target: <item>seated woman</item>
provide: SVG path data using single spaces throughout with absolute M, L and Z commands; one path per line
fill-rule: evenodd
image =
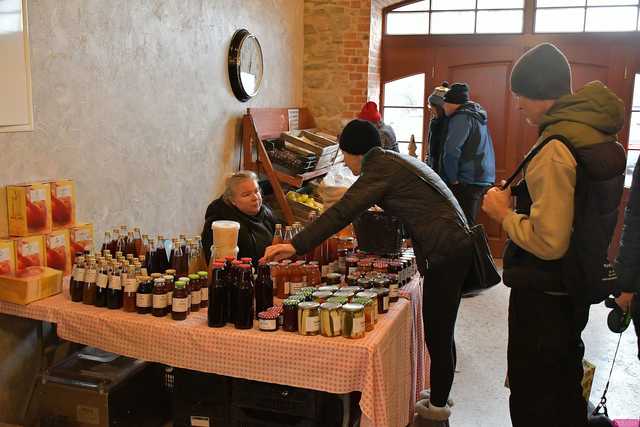
M 211 203 L 206 210 L 204 227 L 202 233 L 202 244 L 208 263 L 211 256 L 212 236 L 211 223 L 218 220 L 229 220 L 238 222 L 240 226 L 238 238 L 238 258 L 249 257 L 256 263 L 264 254 L 265 248 L 271 244 L 277 220 L 270 208 L 262 204 L 262 197 L 256 175 L 249 171 L 240 171 L 233 174 L 226 179 L 224 192 L 222 196 Z

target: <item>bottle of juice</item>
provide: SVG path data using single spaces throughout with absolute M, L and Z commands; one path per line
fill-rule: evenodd
M 118 309 L 122 308 L 123 304 L 123 295 L 121 279 L 121 266 L 116 263 L 112 264 L 112 270 L 109 277 L 109 281 L 107 295 L 107 307 L 110 309 Z
M 114 254 L 118 251 L 117 246 L 118 241 L 120 237 L 119 233 L 119 229 L 115 228 L 114 228 L 112 232 L 111 241 L 108 249 L 110 250 L 112 254 Z
M 76 253 L 75 264 L 72 277 L 70 281 L 70 294 L 72 302 L 82 302 L 83 300 L 84 281 L 85 275 L 85 263 L 84 256 Z
M 135 229 L 134 227 L 133 238 L 133 244 L 135 252 L 134 252 L 137 257 L 140 257 L 141 255 L 145 255 L 143 241 L 141 233 L 140 228 L 136 227 Z
M 286 225 L 285 232 L 282 243 L 289 244 L 290 244 L 293 238 L 293 230 L 292 226 L 287 226 Z
M 270 266 L 262 262 L 258 267 L 258 274 L 255 283 L 255 313 L 257 314 L 266 310 L 273 305 L 273 283 L 271 276 Z
M 207 308 L 209 303 L 209 287 L 208 272 L 204 271 L 200 271 L 197 273 L 200 278 L 201 288 L 201 301 L 200 308 Z
M 101 247 L 100 253 L 103 254 L 105 253 L 105 250 L 110 250 L 112 240 L 110 231 L 105 231 L 105 235 L 103 243 Z
M 275 226 L 275 230 L 274 235 L 272 241 L 272 245 L 281 244 L 284 240 L 284 236 L 282 228 L 282 224 L 276 224 Z
M 95 302 L 97 290 L 97 269 L 96 264 L 93 258 L 89 260 L 89 265 L 86 271 L 85 276 L 84 286 L 83 293 L 83 303 L 86 305 L 95 305 Z
M 135 276 L 135 271 L 134 266 L 128 266 L 127 269 L 126 276 L 122 278 L 124 286 L 123 301 L 123 310 L 127 312 L 136 312 L 136 295 L 138 288 L 138 283 Z
M 159 272 L 159 273 L 163 272 L 170 267 L 165 247 L 165 240 L 162 235 L 158 235 L 154 254 L 157 270 L 152 272 Z
M 194 246 L 197 252 L 197 257 L 199 268 L 198 272 L 199 271 L 203 271 L 207 270 L 207 266 L 204 251 L 203 249 L 201 236 L 196 236 L 194 237 L 195 241 Z
M 132 255 L 136 258 L 138 256 L 137 251 L 137 249 L 135 245 L 134 237 L 134 233 L 133 231 L 129 231 L 127 236 L 126 247 L 126 252 L 124 252 L 128 255 Z
M 154 283 L 149 276 L 143 277 L 141 275 L 136 295 L 136 311 L 140 314 L 147 314 L 152 313 L 153 309 L 153 297 Z M 162 280 L 162 288 L 164 288 L 164 279 L 155 279 L 158 280 Z M 164 311 L 164 306 L 161 310 Z
M 254 311 L 253 307 L 254 299 L 254 288 L 252 275 L 250 266 L 245 264 L 240 265 L 241 274 L 240 279 L 234 290 L 233 306 L 234 320 L 234 326 L 238 329 L 249 329 L 253 327 Z
M 187 270 L 185 267 L 185 258 L 183 253 L 182 248 L 178 239 L 173 239 L 173 248 L 171 254 L 171 258 L 170 262 L 171 266 L 171 269 L 176 270 L 176 272 L 179 277 L 187 275 Z
M 95 307 L 106 307 L 107 303 L 107 298 L 108 288 L 107 290 L 109 276 L 111 268 L 104 260 L 100 265 L 97 278 L 97 288 L 95 302 Z
M 200 276 L 197 274 L 190 274 L 189 276 L 191 287 L 191 292 L 190 290 L 191 298 L 191 311 L 196 312 L 200 310 L 200 305 L 202 300 L 201 293 L 201 289 Z
M 208 327 L 224 327 L 227 321 L 226 315 L 227 311 L 226 307 L 227 303 L 227 287 L 224 280 L 224 265 L 220 263 L 213 263 L 212 266 L 209 287 L 209 294 L 208 323 Z

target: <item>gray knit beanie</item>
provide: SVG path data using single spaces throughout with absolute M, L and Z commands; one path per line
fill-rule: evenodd
M 542 43 L 529 50 L 518 59 L 513 68 L 511 75 L 511 90 L 518 95 L 535 100 L 547 100 L 556 99 L 571 93 L 571 67 L 565 55 L 555 46 L 549 43 Z

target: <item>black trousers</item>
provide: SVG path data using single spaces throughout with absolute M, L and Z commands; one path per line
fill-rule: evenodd
M 425 274 L 423 292 L 423 316 L 425 339 L 431 362 L 430 371 L 431 395 L 430 400 L 434 405 L 442 407 L 446 405 L 454 378 L 455 362 L 454 330 L 461 297 L 462 285 L 470 269 L 471 263 L 471 248 L 463 250 L 440 265 L 430 267 Z
M 467 219 L 468 225 L 475 225 L 477 217 L 482 201 L 483 197 L 489 186 L 481 186 L 472 184 L 460 183 L 452 186 L 452 191 L 459 203 Z
M 513 427 L 583 427 L 587 425 L 587 405 L 582 395 L 581 381 L 583 374 L 582 361 L 584 350 L 581 334 L 588 320 L 588 306 L 576 307 L 569 296 L 553 296 L 541 292 L 522 289 L 511 289 L 509 312 L 508 377 L 511 391 L 510 400 L 510 410 Z

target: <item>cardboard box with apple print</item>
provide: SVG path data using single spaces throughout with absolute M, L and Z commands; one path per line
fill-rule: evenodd
M 28 183 L 30 184 L 12 185 L 6 187 L 7 199 L 8 229 L 10 236 L 29 236 L 46 234 L 51 232 L 52 228 L 50 184 L 46 183 Z
M 76 221 L 76 209 L 75 186 L 74 181 L 67 179 L 55 180 L 49 182 L 51 193 L 51 204 L 52 226 L 54 230 L 71 227 Z
M 11 275 L 15 273 L 15 252 L 14 241 L 6 239 L 2 239 L 0 242 L 0 275 Z
M 71 270 L 71 255 L 70 234 L 68 229 L 63 229 L 61 230 L 55 230 L 51 233 L 45 236 L 46 250 L 46 266 L 50 268 L 56 269 L 61 271 L 65 274 L 70 274 Z
M 76 224 L 69 229 L 70 234 L 71 258 L 72 263 L 75 258 L 75 254 L 79 252 L 89 251 L 93 251 L 93 225 L 89 223 L 85 223 L 81 224 Z
M 40 236 L 30 236 L 14 238 L 15 252 L 15 260 L 16 266 L 15 271 L 16 275 L 26 274 L 31 267 L 45 267 L 45 244 L 43 236 L 39 235 Z

